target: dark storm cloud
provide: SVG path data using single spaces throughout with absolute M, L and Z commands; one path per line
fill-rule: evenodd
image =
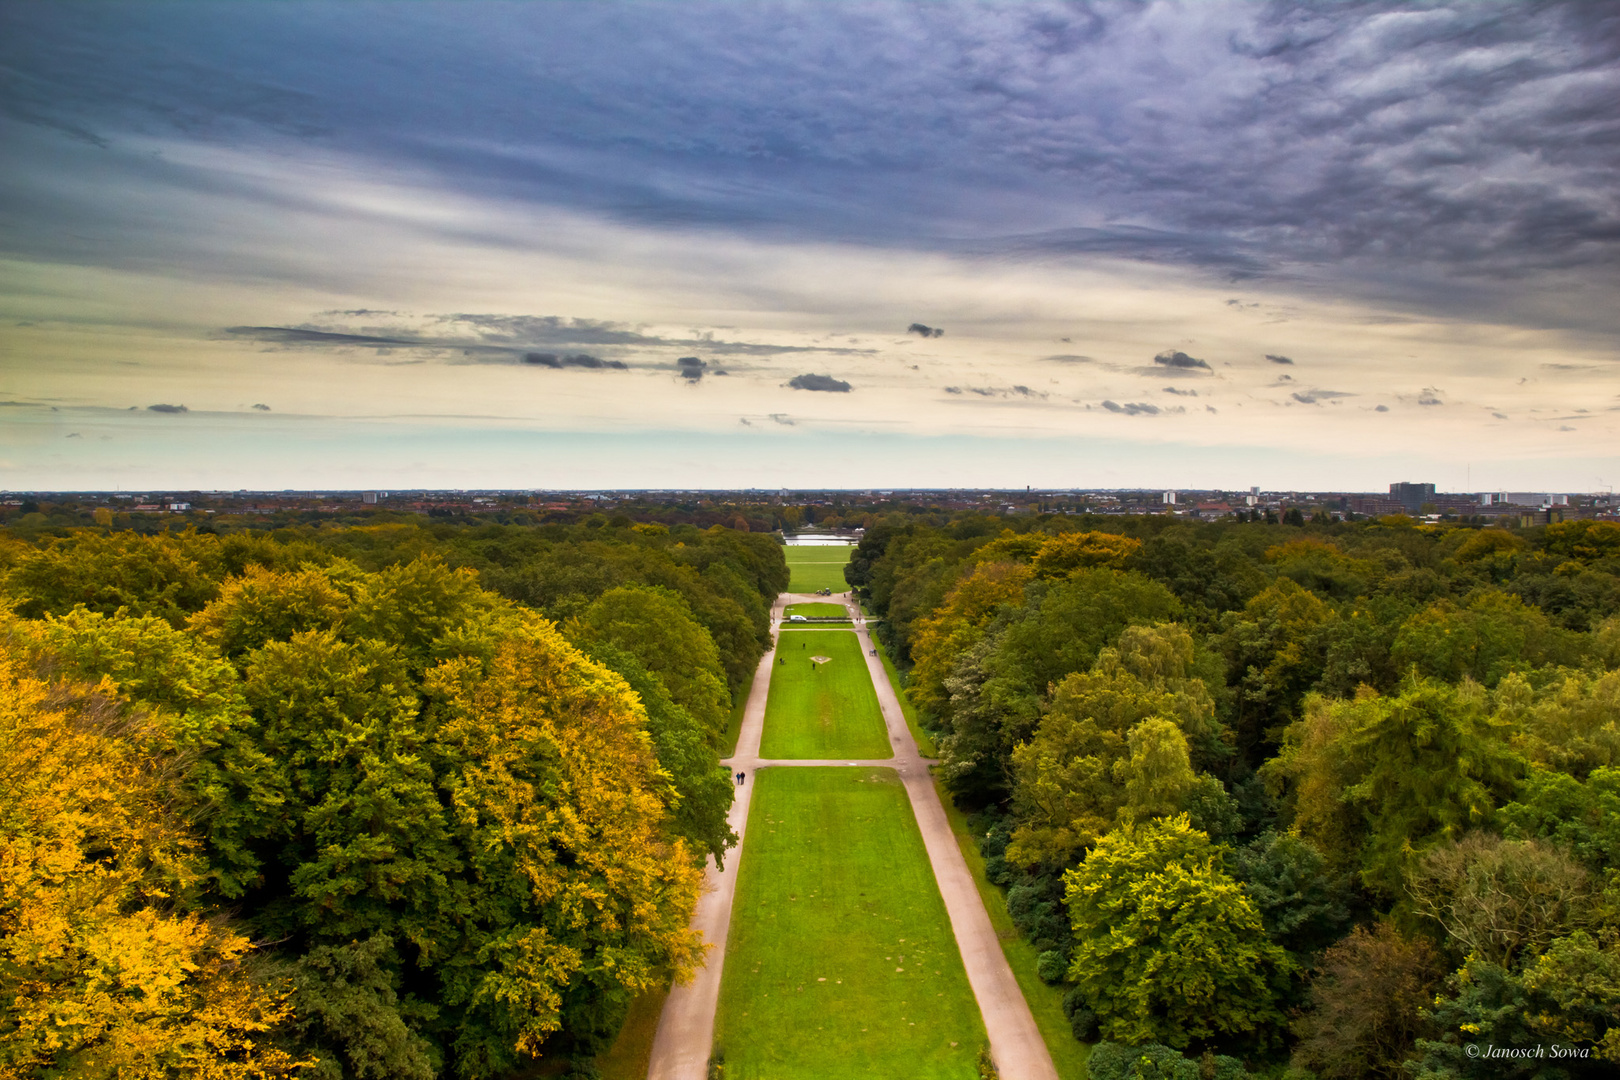
M 183 404 L 172 404 L 160 403 L 147 406 L 148 411 L 165 414 L 181 414 L 189 412 L 188 407 Z
M 701 381 L 708 367 L 707 363 L 699 357 L 688 356 L 677 358 L 677 364 L 681 377 L 692 382 Z
M 1154 358 L 1154 364 L 1173 369 L 1191 370 L 1195 369 L 1210 370 L 1210 366 L 1206 361 L 1191 356 L 1184 352 L 1177 350 L 1167 350 L 1158 354 Z
M 1315 404 L 1321 401 L 1328 401 L 1355 396 L 1353 393 L 1328 390 L 1313 389 L 1308 391 L 1295 392 L 1290 395 L 1294 400 L 1304 404 Z
M 96 5 L 0 5 L 0 113 L 65 145 L 100 147 L 109 175 L 84 181 L 117 190 L 114 166 L 189 185 L 206 182 L 178 162 L 151 164 L 124 143 L 132 134 L 228 144 L 310 145 L 318 152 L 374 162 L 377 173 L 436 176 L 445 187 L 606 214 L 631 223 L 1039 258 L 1112 255 L 1207 269 L 1230 277 L 1301 271 L 1382 295 L 1485 310 L 1498 298 L 1536 295 L 1500 282 L 1582 267 L 1612 286 L 1620 252 L 1620 150 L 1612 105 L 1620 96 L 1620 7 L 1572 0 L 1531 4 L 1224 2 L 1173 5 L 1038 2 L 1015 5 L 485 5 L 390 5 L 386 19 L 360 4 Z M 109 237 L 133 220 L 95 191 L 51 187 L 14 160 L 0 185 L 0 219 L 14 248 L 60 255 L 87 209 Z M 267 207 L 292 196 L 223 170 L 205 180 Z M 82 250 L 108 261 L 140 257 L 99 240 Z M 1072 227 L 1076 209 L 1130 226 Z M 432 95 L 418 92 L 426 71 L 439 72 Z
M 256 403 L 251 406 L 252 410 L 267 412 L 271 411 L 271 407 L 269 405 L 261 403 Z
M 1090 363 L 1095 362 L 1094 358 L 1085 355 L 1071 354 L 1057 354 L 1043 357 L 1044 361 L 1069 364 Z
M 803 374 L 793 378 L 788 384 L 791 388 L 812 391 L 837 392 L 849 392 L 852 388 L 850 383 L 826 375 L 812 374 Z
M 876 350 L 862 348 L 801 346 L 726 341 L 707 338 L 668 338 L 640 333 L 613 323 L 556 317 L 460 314 L 437 316 L 432 321 L 438 332 L 361 333 L 309 327 L 237 326 L 222 330 L 229 337 L 294 348 L 366 348 L 384 351 L 407 349 L 457 352 L 465 359 L 505 362 L 516 360 L 553 367 L 559 364 L 529 356 L 559 356 L 535 346 L 600 346 L 623 349 L 660 349 L 701 347 L 713 353 L 765 357 L 798 353 L 815 353 L 846 356 L 872 355 Z M 625 367 L 624 363 L 580 363 L 571 366 Z
M 1146 403 L 1117 403 L 1111 400 L 1104 400 L 1101 404 L 1103 408 L 1111 412 L 1127 415 L 1157 415 L 1162 411 L 1159 407 Z
M 574 368 L 593 370 L 611 369 L 616 370 L 627 370 L 627 365 L 619 360 L 606 360 L 587 354 L 562 355 L 550 353 L 529 352 L 523 355 L 523 363 L 555 369 Z
M 1275 364 L 1292 365 L 1296 362 L 1289 357 L 1283 355 L 1273 354 L 1266 354 L 1265 358 Z
M 1184 390 L 1173 387 L 1164 387 L 1162 392 L 1174 395 L 1195 397 L 1199 396 L 1197 390 Z
M 1049 395 L 1023 385 L 1016 385 L 1008 387 L 991 387 L 957 386 L 944 386 L 944 392 L 954 395 L 970 394 L 986 398 L 1000 398 L 1004 399 L 1019 398 L 1038 400 L 1047 400 Z
M 944 332 L 942 328 L 931 327 L 921 323 L 913 322 L 907 329 L 908 334 L 916 334 L 924 338 L 937 338 L 943 336 Z
M 293 345 L 388 347 L 419 347 L 428 344 L 418 339 L 413 339 L 321 331 L 299 328 L 264 326 L 237 326 L 224 328 L 224 333 L 234 337 L 251 339 L 274 344 Z

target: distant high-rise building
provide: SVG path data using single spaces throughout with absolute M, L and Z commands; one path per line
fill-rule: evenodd
M 1435 485 L 1430 483 L 1400 482 L 1390 484 L 1389 489 L 1390 496 L 1397 501 L 1410 513 L 1417 513 L 1424 503 L 1433 501 L 1435 493 Z
M 1163 501 L 1165 505 L 1175 505 L 1177 500 L 1177 493 L 1173 491 L 1167 491 L 1163 493 Z
M 362 500 L 364 505 L 376 505 L 379 500 L 379 494 L 376 492 L 369 491 L 362 494 Z

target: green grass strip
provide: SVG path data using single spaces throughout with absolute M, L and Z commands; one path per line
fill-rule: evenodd
M 714 1042 L 728 1080 L 829 1080 L 846 1077 L 881 1077 L 887 1080 L 973 1080 L 985 1033 L 906 793 L 892 769 L 783 767 L 763 770 L 749 781 L 757 784 L 741 859 Z
M 784 614 L 788 617 L 795 615 L 801 615 L 810 618 L 825 618 L 830 617 L 849 618 L 848 610 L 843 604 L 831 603 L 799 603 L 786 606 Z
M 874 634 L 872 638 L 887 677 L 900 704 L 903 715 L 909 730 L 922 756 L 932 759 L 938 755 L 932 738 L 920 725 L 916 709 L 909 700 L 900 675 L 881 640 Z
M 810 593 L 828 587 L 835 593 L 848 592 L 849 586 L 844 577 L 844 568 L 853 552 L 853 547 L 845 545 L 790 545 L 783 548 L 791 574 L 789 592 Z
M 988 881 L 976 838 L 970 834 L 965 815 L 952 804 L 949 793 L 940 788 L 936 779 L 936 786 L 957 842 L 975 882 L 1000 944 L 1046 1044 L 1061 1080 L 1086 1080 L 1091 1046 L 1074 1040 L 1070 1023 L 1062 1011 L 1063 987 L 1049 986 L 1036 975 L 1038 954 L 1031 943 L 1019 935 L 1006 908 L 1004 891 Z
M 632 1001 L 627 1019 L 612 1047 L 605 1053 L 594 1059 L 603 1080 L 646 1080 L 649 1070 L 652 1047 L 663 1008 L 669 992 L 667 988 L 640 994 Z
M 764 758 L 869 759 L 893 757 L 876 694 L 865 665 L 861 644 L 853 630 L 792 630 L 780 632 L 767 703 L 761 751 Z M 823 664 L 811 660 L 817 656 L 828 658 Z
M 750 675 L 746 684 L 738 690 L 734 697 L 727 728 L 722 736 L 720 751 L 722 758 L 729 757 L 735 754 L 740 735 L 740 730 L 747 704 L 757 673 L 757 668 L 755 673 Z

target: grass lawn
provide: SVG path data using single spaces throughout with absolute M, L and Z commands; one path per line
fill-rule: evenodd
M 769 758 L 820 758 L 872 759 L 893 757 L 875 691 L 861 653 L 862 645 L 853 630 L 784 630 L 778 635 L 777 662 L 772 672 L 760 755 Z M 818 665 L 810 659 L 818 655 L 831 659 Z
M 1037 953 L 1032 944 L 1019 935 L 1007 911 L 1004 892 L 986 879 L 984 862 L 975 837 L 970 834 L 964 814 L 953 805 L 947 792 L 939 788 L 939 794 L 954 833 L 996 932 L 1003 951 L 1018 982 L 1062 1080 L 1086 1080 L 1090 1046 L 1074 1039 L 1070 1024 L 1062 1010 L 1063 988 L 1046 985 L 1036 974 Z
M 899 702 L 908 728 L 922 755 L 929 758 L 937 757 L 937 751 L 930 736 L 920 727 L 915 707 L 911 704 L 903 687 L 899 673 L 882 642 L 873 634 L 872 640 L 877 650 L 886 674 Z
M 984 1030 L 906 794 L 892 769 L 783 767 L 761 770 L 752 781 L 757 784 L 741 860 L 716 1026 L 715 1049 L 725 1060 L 725 1077 L 746 1080 L 829 1080 L 846 1077 L 879 1077 L 894 1080 L 974 1080 L 978 1052 L 987 1043 Z
M 849 619 L 848 609 L 843 604 L 824 603 L 802 603 L 787 605 L 784 612 L 784 616 L 800 615 L 813 618 L 827 618 L 832 617 Z
M 757 675 L 757 668 L 756 673 L 750 675 L 746 684 L 740 688 L 734 698 L 727 729 L 723 736 L 720 751 L 722 758 L 729 757 L 735 754 L 740 735 L 740 729 L 747 702 Z
M 834 593 L 848 592 L 849 588 L 842 571 L 854 549 L 852 545 L 791 545 L 783 547 L 791 574 L 789 592 L 807 593 L 830 587 Z
M 603 1080 L 646 1080 L 649 1070 L 652 1047 L 662 1010 L 669 993 L 667 989 L 642 994 L 632 1001 L 627 1019 L 612 1047 L 604 1054 L 594 1059 Z

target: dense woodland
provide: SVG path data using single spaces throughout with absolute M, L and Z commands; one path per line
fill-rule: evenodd
M 0 534 L 0 1076 L 511 1077 L 535 1056 L 586 1063 L 613 1038 L 633 997 L 692 967 L 697 945 L 687 927 L 705 854 L 725 855 L 732 784 L 718 757 L 731 707 L 769 641 L 768 603 L 789 578 L 773 536 L 594 517 L 576 524 L 438 522 L 169 532 L 48 521 Z M 872 609 L 941 748 L 940 780 L 971 817 L 994 879 L 1091 1054 L 1093 1078 L 1611 1076 L 1620 1044 L 1620 526 L 1575 521 L 1522 532 L 1408 521 L 1192 524 L 1172 518 L 872 516 L 847 574 Z M 1467 1045 L 1573 1047 L 1591 1057 L 1518 1061 L 1469 1058 Z
M 506 1076 L 538 1054 L 585 1063 L 613 1039 L 633 997 L 693 968 L 699 945 L 688 928 L 705 857 L 734 843 L 725 819 L 734 791 L 718 755 L 733 701 L 769 643 L 769 602 L 788 582 L 776 539 L 719 528 L 420 526 L 146 535 L 90 528 L 0 541 L 5 596 L 0 641 L 0 1076 L 429 1078 Z
M 909 693 L 938 737 L 942 780 L 973 819 L 989 869 L 1021 931 L 1041 950 L 1040 977 L 1062 986 L 1076 1038 L 1100 1041 L 1089 1062 L 1094 1079 L 1282 1074 L 1323 1078 L 1612 1076 L 1620 1066 L 1620 525 L 1581 521 L 1524 530 L 1417 524 L 1406 518 L 1312 524 L 1293 522 L 1192 524 L 1166 517 L 1083 521 L 1064 517 L 873 523 L 847 570 L 909 674 Z M 1470 1056 L 1468 1047 L 1543 1047 L 1546 1057 L 1512 1061 Z M 1557 1059 L 1557 1045 L 1586 1056 Z

